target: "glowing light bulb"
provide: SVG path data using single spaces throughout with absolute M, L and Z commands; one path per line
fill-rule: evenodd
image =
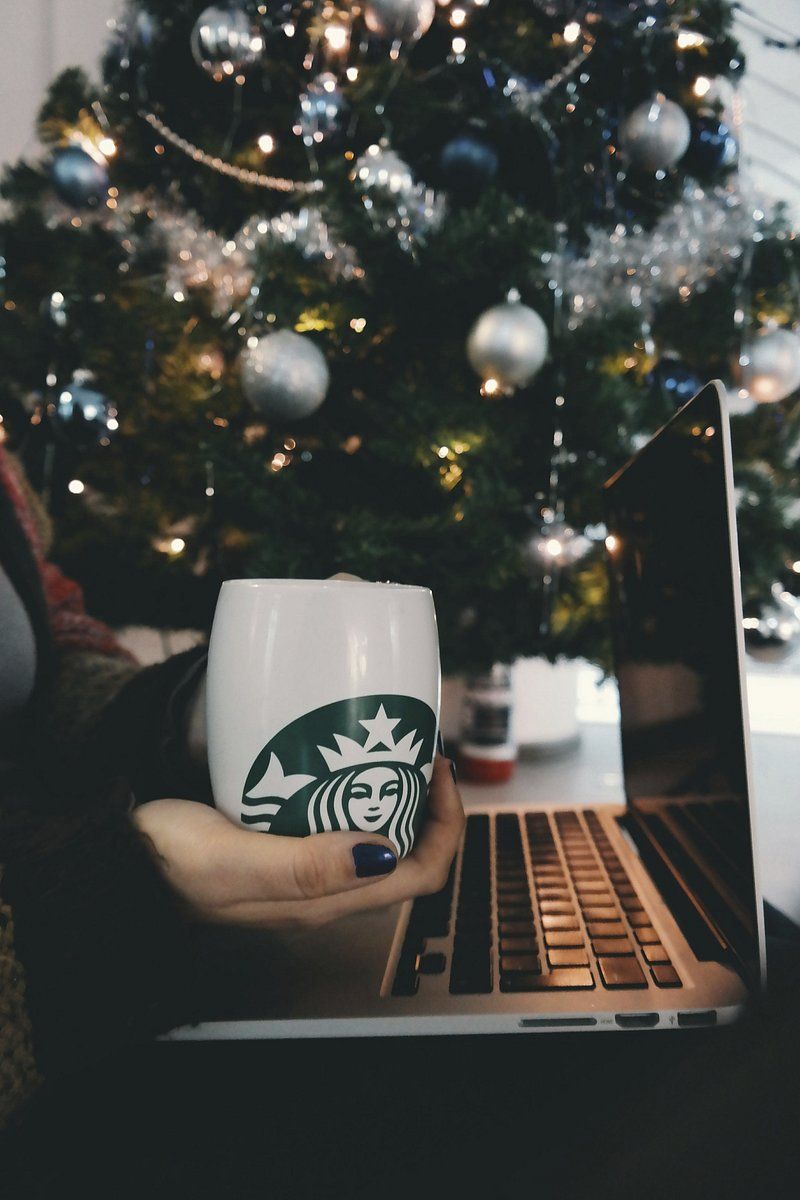
M 340 51 L 344 49 L 348 43 L 349 37 L 347 28 L 341 25 L 335 24 L 330 24 L 326 26 L 324 37 L 333 51 Z
M 562 550 L 562 543 L 556 538 L 549 538 L 545 544 L 545 549 L 550 557 L 555 558 L 561 554 Z
M 358 68 L 354 66 L 349 66 L 346 71 L 346 78 L 351 82 L 355 82 L 358 78 L 359 73 Z
M 581 27 L 579 23 L 575 21 L 572 21 L 567 24 L 563 32 L 564 41 L 569 44 L 575 43 L 580 36 L 581 32 Z
M 74 495 L 78 495 L 84 492 L 85 488 L 84 482 L 76 478 L 69 481 L 68 486 L 68 491 Z
M 608 551 L 613 553 L 619 547 L 619 539 L 613 534 L 609 534 L 605 539 L 605 545 Z
M 257 143 L 259 150 L 265 154 L 271 154 L 275 149 L 275 139 L 271 134 L 266 133 L 259 136 Z
M 464 25 L 467 16 L 466 11 L 462 8 L 459 7 L 452 10 L 450 17 L 450 22 L 452 26 L 459 28 Z
M 455 37 L 452 41 L 452 50 L 454 54 L 459 55 L 463 54 L 466 49 L 466 40 L 462 37 Z
M 497 393 L 499 389 L 499 382 L 493 378 L 489 378 L 484 381 L 483 389 L 486 395 L 493 395 Z
M 185 540 L 180 537 L 174 537 L 169 542 L 169 552 L 174 555 L 182 553 L 186 546 Z
M 800 574 L 800 559 L 792 563 L 792 568 L 793 572 Z
M 98 144 L 98 149 L 102 155 L 107 158 L 112 157 L 117 153 L 117 146 L 113 138 L 106 136 L 101 139 Z
M 450 449 L 446 446 L 440 446 L 437 452 L 439 458 L 443 459 L 447 458 Z
M 698 76 L 695 80 L 692 90 L 696 97 L 701 98 L 707 95 L 711 87 L 711 80 L 705 76 Z

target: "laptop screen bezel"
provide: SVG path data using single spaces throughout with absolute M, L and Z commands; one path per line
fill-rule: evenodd
M 709 403 L 713 406 L 716 424 L 721 434 L 727 527 L 730 551 L 729 558 L 731 569 L 730 581 L 735 625 L 735 642 L 741 704 L 741 722 L 753 876 L 759 978 L 762 988 L 766 982 L 766 957 L 762 890 L 759 863 L 757 821 L 748 712 L 740 564 L 738 550 L 730 425 L 724 386 L 719 380 L 713 380 L 688 402 L 651 438 L 649 442 L 605 483 L 604 492 L 611 496 L 624 479 L 626 487 L 635 486 L 639 471 L 653 452 L 657 451 L 659 440 L 673 424 L 691 418 L 693 409 L 707 410 Z M 626 789 L 626 809 L 635 818 L 636 810 Z M 625 754 L 625 729 L 620 728 L 624 760 Z

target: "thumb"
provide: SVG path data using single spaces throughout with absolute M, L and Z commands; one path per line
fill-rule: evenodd
M 316 834 L 301 838 L 288 837 L 269 834 L 259 835 L 249 831 L 237 831 L 237 844 L 230 847 L 235 852 L 235 871 L 239 878 L 239 892 L 242 899 L 287 901 L 319 898 L 366 886 L 391 873 L 398 865 L 397 851 L 389 840 L 379 836 L 348 832 L 335 832 Z

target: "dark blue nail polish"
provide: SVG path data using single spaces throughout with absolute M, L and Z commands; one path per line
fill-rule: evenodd
M 356 876 L 360 878 L 384 875 L 390 873 L 397 865 L 397 857 L 393 851 L 382 845 L 365 843 L 356 845 L 352 851 L 355 867 Z
M 453 782 L 457 784 L 458 780 L 457 768 L 454 760 L 450 760 L 450 768 Z

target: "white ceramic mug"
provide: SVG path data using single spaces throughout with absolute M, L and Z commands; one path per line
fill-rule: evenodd
M 207 681 L 208 755 L 215 805 L 244 828 L 297 836 L 341 828 L 387 835 L 402 856 L 409 853 L 422 820 L 435 752 L 440 698 L 440 665 L 435 613 L 431 591 L 422 587 L 360 581 L 266 580 L 241 579 L 224 582 L 218 600 L 210 642 Z

